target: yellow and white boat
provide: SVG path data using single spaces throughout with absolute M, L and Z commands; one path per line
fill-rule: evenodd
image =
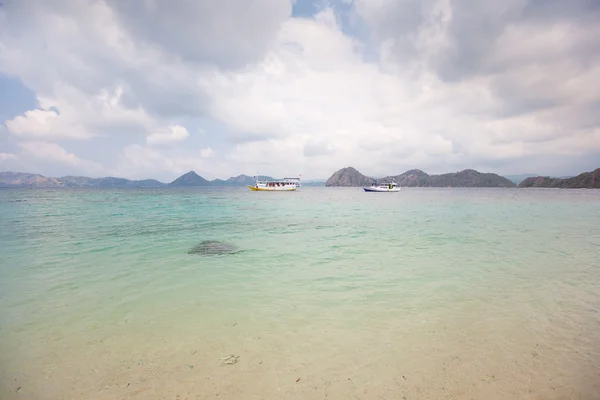
M 247 186 L 253 191 L 295 191 L 300 185 L 300 178 L 284 178 L 283 180 L 261 181 L 257 179 L 255 185 L 251 186 Z

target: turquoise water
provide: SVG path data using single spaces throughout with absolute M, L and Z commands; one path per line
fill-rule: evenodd
M 123 190 L 0 190 L 0 336 L 0 399 L 237 398 L 241 399 L 284 398 L 355 398 L 600 399 L 600 190 L 406 189 L 399 193 L 368 194 L 353 188 L 304 188 L 294 193 L 251 192 L 247 188 Z M 237 245 L 240 253 L 212 256 L 188 254 L 189 249 L 203 240 L 219 240 Z M 234 365 L 222 364 L 219 359 L 232 353 L 239 357 Z

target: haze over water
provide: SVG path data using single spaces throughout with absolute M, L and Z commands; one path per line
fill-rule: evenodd
M 600 190 L 455 189 L 404 189 L 399 193 L 368 194 L 357 188 L 302 188 L 294 193 L 251 192 L 246 188 L 110 190 L 0 190 L 0 399 L 323 399 L 600 399 Z M 205 239 L 235 243 L 240 253 L 215 256 L 188 254 L 189 249 Z M 219 359 L 230 354 L 240 356 L 234 365 L 222 364 Z

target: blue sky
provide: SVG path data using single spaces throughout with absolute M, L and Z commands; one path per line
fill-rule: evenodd
M 306 178 L 325 178 L 341 167 L 352 166 L 369 175 L 396 174 L 416 167 L 435 174 L 469 168 L 504 174 L 533 173 L 555 175 L 570 175 L 600 167 L 600 118 L 596 110 L 600 100 L 600 44 L 590 38 L 600 36 L 600 6 L 591 0 L 557 1 L 513 0 L 509 2 L 426 0 L 362 0 L 308 1 L 256 0 L 194 1 L 121 2 L 116 0 L 33 0 L 26 2 L 8 0 L 0 9 L 0 169 L 59 175 L 117 176 L 171 180 L 191 169 L 210 179 L 260 172 L 274 177 L 300 173 Z

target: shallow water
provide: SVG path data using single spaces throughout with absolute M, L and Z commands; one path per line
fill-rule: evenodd
M 304 188 L 294 193 L 251 192 L 247 188 L 120 190 L 0 190 L 0 336 L 0 399 L 225 398 L 229 399 L 308 398 L 600 399 L 600 190 L 461 189 L 406 189 L 399 193 L 372 194 L 345 188 Z M 234 254 L 199 256 L 187 252 L 203 240 L 218 240 L 237 245 L 241 251 Z M 219 359 L 233 353 L 240 357 L 234 365 L 221 364 Z

